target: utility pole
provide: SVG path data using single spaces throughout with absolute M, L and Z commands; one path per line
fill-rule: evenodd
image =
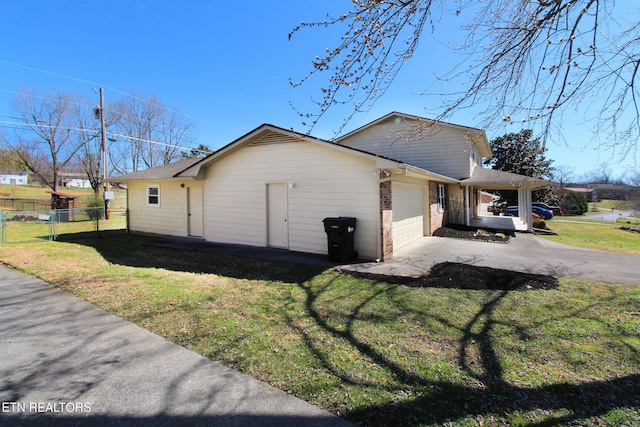
M 104 109 L 104 92 L 103 87 L 100 87 L 99 93 L 100 95 L 100 109 L 101 131 L 102 147 L 104 158 L 104 191 L 105 213 L 105 220 L 108 220 L 110 216 L 109 206 L 110 202 L 109 179 L 108 174 L 108 160 L 106 129 Z

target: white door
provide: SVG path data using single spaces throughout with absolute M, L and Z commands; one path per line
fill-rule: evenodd
M 288 206 L 287 189 L 286 184 L 281 184 L 267 184 L 267 242 L 268 246 L 284 248 L 288 248 Z
M 394 183 L 393 182 L 392 187 L 393 227 L 393 248 L 396 250 L 424 236 L 424 194 L 422 186 Z
M 188 225 L 189 229 L 188 232 L 189 236 L 203 237 L 203 194 L 202 187 L 187 187 Z

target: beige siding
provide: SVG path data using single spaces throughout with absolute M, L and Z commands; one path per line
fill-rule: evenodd
M 392 186 L 393 226 L 393 247 L 394 251 L 424 236 L 424 185 L 417 185 L 394 182 Z
M 187 213 L 187 197 L 185 188 L 181 188 L 179 182 L 140 182 L 134 181 L 128 183 L 128 193 L 129 227 L 131 231 L 179 236 L 186 236 L 188 232 Z M 160 207 L 149 207 L 146 203 L 146 192 L 149 184 L 160 186 Z
M 327 254 L 327 240 L 322 221 L 326 217 L 350 216 L 357 218 L 357 229 L 355 235 L 355 248 L 363 258 L 377 258 L 378 203 L 378 180 L 374 173 L 375 167 L 374 161 L 308 142 L 292 140 L 279 143 L 275 140 L 270 140 L 270 144 L 247 146 L 207 167 L 204 199 L 205 223 L 204 237 L 210 241 L 263 246 L 267 245 L 267 214 L 266 191 L 268 183 L 286 183 L 288 191 L 288 229 L 290 250 L 322 254 Z
M 392 158 L 434 172 L 457 179 L 470 177 L 472 158 L 470 151 L 471 143 L 468 139 L 466 130 L 445 126 L 440 126 L 434 130 L 428 130 L 421 136 L 406 138 L 406 135 L 416 131 L 408 122 L 395 123 L 392 119 L 358 132 L 340 141 L 344 145 Z

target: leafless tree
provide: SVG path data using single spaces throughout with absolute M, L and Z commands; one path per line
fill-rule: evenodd
M 629 176 L 627 179 L 629 184 L 636 187 L 635 191 L 631 191 L 631 196 L 629 201 L 630 203 L 630 208 L 636 212 L 636 214 L 640 213 L 640 169 L 637 169 L 630 171 Z
M 15 109 L 25 126 L 16 132 L 16 142 L 12 147 L 25 165 L 36 177 L 55 191 L 58 190 L 60 171 L 73 160 L 80 147 L 80 143 L 74 136 L 72 120 L 73 97 L 65 91 L 38 96 L 32 89 L 22 89 L 15 98 Z
M 568 165 L 557 165 L 559 166 L 554 166 L 553 179 L 562 189 L 574 176 L 575 172 L 574 168 Z
M 96 106 L 86 97 L 76 95 L 74 98 L 74 103 L 72 111 L 72 119 L 75 136 L 80 146 L 77 155 L 77 163 L 79 167 L 87 176 L 91 186 L 97 196 L 103 184 L 104 172 L 104 153 L 102 145 L 101 130 L 101 125 L 99 116 L 100 112 L 96 112 Z M 112 113 L 112 108 L 108 105 L 105 109 L 105 116 L 106 128 L 114 126 L 119 116 Z
M 443 104 L 427 110 L 438 120 L 444 120 L 457 110 L 479 104 L 483 106 L 483 126 L 504 122 L 525 122 L 527 127 L 540 126 L 536 132 L 545 138 L 555 125 L 560 126 L 564 114 L 576 115 L 575 110 L 582 108 L 590 112 L 587 117 L 603 144 L 620 156 L 637 155 L 640 132 L 640 94 L 638 84 L 640 61 L 640 27 L 635 16 L 629 14 L 630 4 L 608 0 L 478 0 L 471 2 L 456 0 L 353 0 L 351 10 L 323 21 L 299 24 L 292 32 L 290 38 L 302 29 L 336 27 L 341 30 L 342 38 L 313 61 L 310 73 L 305 78 L 291 83 L 296 87 L 318 74 L 329 74 L 328 83 L 321 88 L 321 95 L 310 112 L 298 111 L 311 129 L 328 110 L 339 104 L 352 104 L 354 113 L 368 110 L 388 89 L 405 62 L 414 56 L 419 42 L 434 43 L 436 38 L 427 38 L 425 32 L 438 35 L 451 30 L 450 24 L 453 20 L 464 32 L 465 40 L 451 48 L 463 58 L 449 73 L 423 82 L 415 90 L 439 97 Z M 344 124 L 354 115 L 348 114 Z
M 165 144 L 160 151 L 161 157 L 161 164 L 167 164 L 176 160 L 182 157 L 183 150 L 185 146 L 191 146 L 193 142 L 194 127 L 193 123 L 178 112 L 174 110 L 166 110 L 162 122 L 158 135 L 163 143 Z
M 76 127 L 75 132 L 80 144 L 80 148 L 78 152 L 78 162 L 83 171 L 88 177 L 90 184 L 97 196 L 102 181 L 101 176 L 102 176 L 103 158 L 101 151 L 100 136 L 100 132 L 96 125 L 96 121 L 94 117 L 93 110 L 85 104 L 75 103 L 73 110 L 73 117 Z
M 630 185 L 638 187 L 640 187 L 640 169 L 635 169 L 630 175 L 630 177 L 628 178 Z
M 111 144 L 111 152 L 114 170 L 119 173 L 125 173 L 134 172 L 161 165 L 167 164 L 181 158 L 181 147 L 187 146 L 193 143 L 193 126 L 192 122 L 176 111 L 168 109 L 156 96 L 148 96 L 138 92 L 126 95 L 124 99 L 113 105 L 114 113 L 117 117 L 117 122 L 111 135 L 118 141 Z
M 15 172 L 26 171 L 26 167 L 21 159 L 14 150 L 10 149 L 9 142 L 4 133 L 0 131 L 0 170 L 7 172 Z
M 146 97 L 141 94 L 136 95 L 128 96 L 113 105 L 119 117 L 117 130 L 118 134 L 118 143 L 112 145 L 114 152 L 114 167 L 119 173 L 136 172 L 147 168 L 154 163 L 153 154 L 153 147 L 150 141 L 153 141 L 153 132 L 159 124 L 159 118 L 165 108 L 157 97 Z
M 557 183 L 561 188 L 565 188 L 563 187 L 574 178 L 575 174 L 575 169 L 568 165 L 559 165 L 553 167 L 553 181 Z

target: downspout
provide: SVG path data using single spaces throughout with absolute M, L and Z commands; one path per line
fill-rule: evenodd
M 378 177 L 376 180 L 376 186 L 378 205 L 378 214 L 376 220 L 376 262 L 380 262 L 382 259 L 382 249 L 381 245 L 382 243 L 381 238 L 382 230 L 381 226 L 382 226 L 381 220 L 382 216 L 382 212 L 380 188 L 381 181 L 378 173 Z
M 403 165 L 399 165 L 398 168 L 399 168 L 403 171 L 399 174 L 395 174 L 395 175 L 392 173 L 385 178 L 381 179 L 380 182 L 384 182 L 392 180 L 395 178 L 399 177 L 403 177 L 406 176 L 408 171 L 406 167 L 407 166 L 403 167 Z

